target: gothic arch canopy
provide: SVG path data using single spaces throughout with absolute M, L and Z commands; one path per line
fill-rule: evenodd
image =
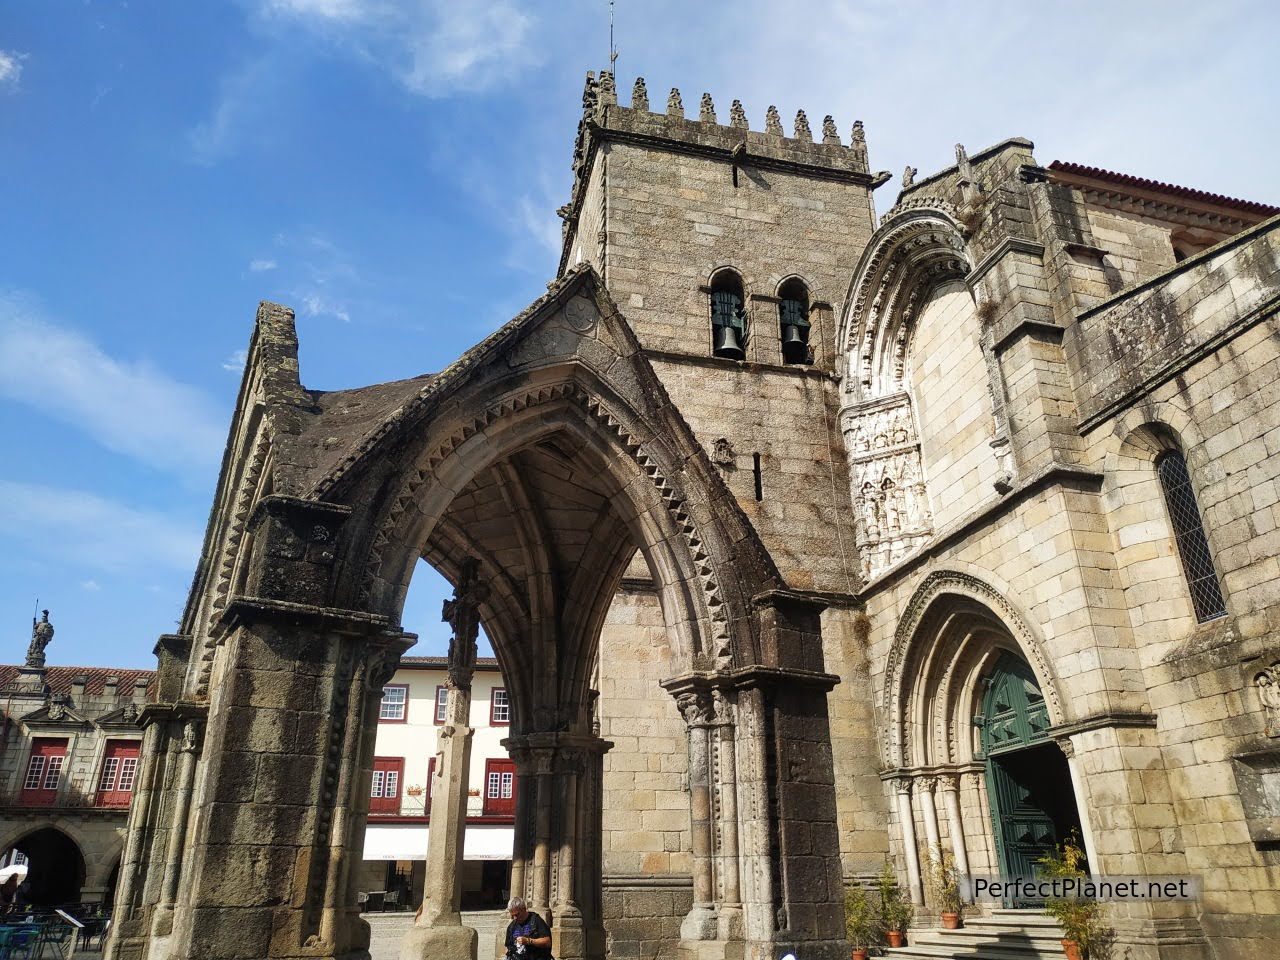
M 245 382 L 267 382 L 257 433 L 247 435 L 219 491 L 233 522 L 211 531 L 201 607 L 210 623 L 191 681 L 207 692 L 219 616 L 229 594 L 263 595 L 263 578 L 281 578 L 262 557 L 246 562 L 240 554 L 264 552 L 249 533 L 267 514 L 303 510 L 311 519 L 293 522 L 311 590 L 318 604 L 395 626 L 415 563 L 423 557 L 456 582 L 462 563 L 475 559 L 491 587 L 481 615 L 507 675 L 518 678 L 532 663 L 554 657 L 561 665 L 556 681 L 562 702 L 582 702 L 597 633 L 622 572 L 636 549 L 643 553 L 655 577 L 665 619 L 687 670 L 721 671 L 758 664 L 761 656 L 754 598 L 783 587 L 782 579 L 755 531 L 674 405 L 589 265 L 567 273 L 542 299 L 438 375 L 331 394 L 306 391 L 297 383 L 296 338 L 288 311 L 259 311 L 262 355 L 252 354 Z M 238 585 L 232 572 L 248 565 L 256 570 Z M 519 680 L 514 680 L 513 707 L 521 711 Z
M 852 278 L 838 332 L 838 345 L 844 364 L 845 403 L 888 395 L 902 390 L 907 349 L 918 309 L 931 289 L 944 282 L 964 277 L 972 267 L 956 213 L 945 201 L 922 199 L 893 209 L 871 239 Z
M 1068 719 L 1056 674 L 1029 619 L 1006 595 L 970 571 L 942 569 L 931 572 L 916 589 L 899 620 L 882 679 L 881 706 L 884 725 L 883 758 L 892 768 L 959 762 L 972 758 L 964 739 L 969 736 L 968 720 L 974 713 L 973 693 L 978 679 L 1003 649 L 1013 651 L 1031 666 L 1047 704 L 1051 723 L 1060 724 Z
M 855 506 L 861 574 L 868 580 L 925 544 L 932 537 L 934 521 L 921 454 L 920 431 L 909 383 L 910 346 L 918 314 L 938 285 L 963 277 L 970 270 L 964 239 L 947 204 L 895 208 L 873 237 L 852 280 L 840 326 L 839 341 L 844 373 L 841 425 L 850 461 L 851 495 Z

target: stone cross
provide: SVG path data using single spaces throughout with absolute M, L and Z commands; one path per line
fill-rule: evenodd
M 477 641 L 479 626 L 478 606 L 488 597 L 487 585 L 477 580 L 478 562 L 473 559 L 463 563 L 454 597 L 443 602 L 442 621 L 451 624 L 452 632 L 448 654 L 448 687 L 470 690 L 477 660 Z

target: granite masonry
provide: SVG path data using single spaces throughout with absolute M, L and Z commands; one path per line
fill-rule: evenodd
M 722 124 L 708 95 L 692 120 L 675 89 L 654 111 L 642 80 L 622 107 L 610 73 L 586 81 L 559 272 L 544 297 L 437 375 L 334 392 L 303 387 L 292 310 L 261 304 L 205 545 L 179 635 L 161 638 L 157 690 L 143 711 L 144 753 L 107 953 L 112 958 L 327 958 L 368 956 L 356 889 L 381 688 L 412 641 L 399 618 L 413 564 L 423 557 L 455 584 L 447 743 L 437 764 L 427 893 L 402 957 L 472 957 L 477 939 L 462 924 L 455 878 L 470 735 L 465 719 L 477 621 L 491 638 L 511 696 L 510 750 L 519 779 L 511 888 L 551 921 L 557 958 L 844 958 L 843 894 L 890 858 L 924 925 L 935 915 L 926 866 L 945 849 L 965 873 L 1019 873 L 1066 836 L 1079 835 L 1095 873 L 1202 877 L 1201 899 L 1110 904 L 1107 918 L 1131 960 L 1274 957 L 1280 935 L 1280 209 L 1070 163 L 1039 164 L 1023 138 L 967 153 L 933 176 L 909 176 L 892 207 L 877 217 L 865 131 L 797 115 L 789 136 L 773 107 L 758 131 L 735 100 Z

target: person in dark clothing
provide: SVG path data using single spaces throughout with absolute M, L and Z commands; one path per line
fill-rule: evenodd
M 5 879 L 4 883 L 0 885 L 0 917 L 15 911 L 19 905 L 18 897 L 19 875 L 15 872 Z
M 506 955 L 509 960 L 553 960 L 551 950 L 551 931 L 543 918 L 536 913 L 530 912 L 524 899 L 516 897 L 509 901 L 508 910 L 512 919 L 507 928 L 505 937 Z

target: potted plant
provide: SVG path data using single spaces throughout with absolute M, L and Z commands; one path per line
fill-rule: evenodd
M 943 929 L 957 929 L 961 928 L 964 905 L 961 895 L 959 873 L 952 853 L 945 851 L 930 851 L 928 863 L 928 881 L 934 904 L 939 909 Z
M 1044 908 L 1058 923 L 1062 932 L 1062 945 L 1068 960 L 1085 960 L 1091 952 L 1098 953 L 1111 941 L 1111 931 L 1102 920 L 1101 905 L 1094 897 L 1074 897 L 1048 898 Z M 1073 836 L 1038 860 L 1044 876 L 1054 878 L 1073 878 L 1082 879 L 1087 877 L 1085 852 Z
M 903 899 L 892 862 L 886 858 L 877 881 L 877 887 L 880 899 L 880 919 L 889 947 L 901 947 L 905 945 L 905 932 L 914 917 L 914 908 L 911 903 Z
M 844 904 L 846 937 L 851 945 L 851 960 L 867 960 L 869 947 L 876 934 L 876 923 L 871 906 L 861 885 L 855 881 L 854 885 L 846 891 Z

